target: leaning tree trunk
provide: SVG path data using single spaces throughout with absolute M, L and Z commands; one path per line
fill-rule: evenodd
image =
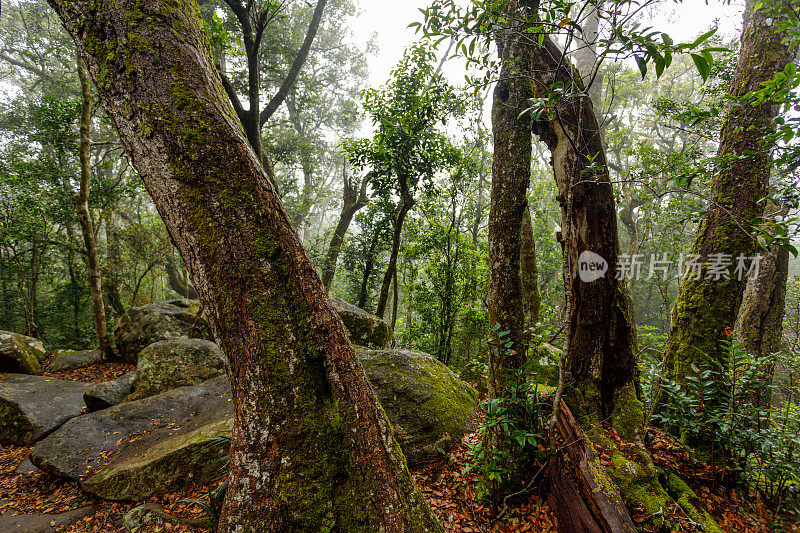
M 80 140 L 79 148 L 80 170 L 80 184 L 79 191 L 73 198 L 79 224 L 82 232 L 86 254 L 90 294 L 92 305 L 94 324 L 99 348 L 107 360 L 113 359 L 115 354 L 108 336 L 105 309 L 103 298 L 100 264 L 93 225 L 88 206 L 88 202 L 91 179 L 91 164 L 90 160 L 91 141 L 90 137 L 91 119 L 91 92 L 89 79 L 83 59 L 79 56 L 77 60 L 78 73 L 81 87 Z
M 376 312 L 377 316 L 384 318 L 389 297 L 390 286 L 395 272 L 401 243 L 402 232 L 405 219 L 409 211 L 413 208 L 415 201 L 407 191 L 408 190 L 402 190 L 401 199 L 397 214 L 394 221 L 394 227 L 391 252 L 387 268 L 382 281 Z M 401 182 L 408 183 L 407 179 L 401 178 Z
M 703 262 L 715 257 L 729 258 L 736 262 L 739 255 L 750 256 L 754 253 L 756 244 L 747 227 L 764 211 L 760 201 L 767 193 L 771 164 L 770 145 L 764 141 L 779 108 L 771 100 L 759 105 L 746 101 L 731 107 L 722 127 L 711 196 L 713 201 L 702 220 L 692 251 Z M 711 361 L 721 357 L 723 340 L 727 337 L 725 328 L 734 327 L 747 279 L 732 272 L 728 279 L 713 279 L 704 268 L 700 280 L 688 274 L 683 278 L 678 296 L 672 312 L 670 330 L 664 357 L 665 370 L 671 378 L 679 383 L 685 383 L 693 364 L 700 370 L 708 368 Z M 766 10 L 755 11 L 756 0 L 747 0 L 739 58 L 729 91 L 734 101 L 741 99 L 749 92 L 761 89 L 762 83 L 771 79 L 793 59 L 787 45 L 782 42 L 783 35 L 773 31 L 774 24 Z
M 230 361 L 235 413 L 228 490 L 218 528 L 219 532 L 304 531 L 441 531 L 423 497 L 414 484 L 385 415 L 368 384 L 344 328 L 257 157 L 250 146 L 212 64 L 209 47 L 196 2 L 188 0 L 138 2 L 130 0 L 87 1 L 51 0 L 88 64 L 104 106 L 190 272 L 191 278 L 208 313 L 214 333 Z

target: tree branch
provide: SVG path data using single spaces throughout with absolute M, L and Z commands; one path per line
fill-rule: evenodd
M 318 0 L 314 13 L 303 43 L 287 75 L 278 91 L 272 98 L 260 114 L 259 121 L 259 125 L 262 127 L 277 110 L 287 97 L 291 88 L 294 84 L 308 56 L 310 49 L 319 27 L 327 0 Z

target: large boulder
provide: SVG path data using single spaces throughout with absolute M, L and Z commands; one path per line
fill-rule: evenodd
M 54 431 L 67 421 L 81 414 L 84 404 L 83 395 L 89 384 L 47 377 L 16 374 L 0 374 L 0 444 L 26 445 L 30 444 Z
M 225 356 L 216 344 L 206 340 L 181 338 L 155 342 L 142 350 L 139 354 L 138 366 L 131 393 L 125 401 L 135 400 L 161 393 L 178 387 L 198 384 L 225 373 L 227 364 Z
M 125 363 L 136 364 L 140 351 L 152 343 L 162 340 L 180 338 L 190 338 L 211 339 L 211 333 L 206 319 L 198 315 L 200 305 L 194 301 L 181 299 L 166 301 L 161 301 L 139 307 L 133 307 L 120 317 L 114 331 L 117 347 L 121 358 Z
M 225 473 L 221 459 L 229 449 L 225 437 L 230 437 L 233 421 L 230 382 L 227 376 L 220 376 L 198 385 L 177 388 L 157 395 L 115 406 L 71 420 L 32 449 L 30 459 L 35 466 L 51 474 L 79 481 L 82 488 L 92 494 L 109 500 L 140 500 L 181 489 L 192 482 L 206 484 Z M 470 429 L 477 403 L 475 391 L 456 377 L 448 368 L 429 355 L 401 350 L 360 350 L 359 354 L 367 375 L 393 426 L 399 442 L 410 464 L 439 456 L 439 450 L 448 451 Z
M 445 365 L 432 356 L 424 353 L 405 350 L 361 350 L 357 351 L 365 372 L 394 429 L 395 435 L 410 465 L 440 456 L 441 452 L 447 452 L 458 443 L 466 432 L 472 429 L 473 421 L 477 406 L 477 391 L 461 380 Z
M 373 349 L 389 348 L 393 345 L 394 339 L 392 328 L 384 320 L 338 298 L 330 298 L 333 304 L 348 331 L 350 340 L 353 344 Z
M 208 483 L 224 473 L 222 460 L 229 446 L 219 437 L 230 435 L 233 419 L 230 385 L 227 376 L 221 376 L 199 385 L 179 388 L 140 400 L 125 403 L 71 420 L 31 450 L 30 459 L 40 469 L 51 474 L 79 481 L 82 488 L 92 494 L 109 500 L 140 500 L 182 488 L 193 482 Z
M 59 372 L 81 368 L 103 362 L 104 358 L 103 353 L 99 350 L 85 350 L 79 351 L 63 350 L 57 352 L 46 364 L 44 370 L 47 372 Z
M 40 375 L 42 372 L 41 364 L 46 357 L 46 350 L 42 343 L 36 339 L 19 334 L 5 331 L 0 331 L 0 372 L 7 372 Z
M 84 394 L 84 401 L 88 409 L 92 412 L 107 408 L 123 402 L 127 396 L 131 393 L 134 380 L 136 376 L 136 370 L 123 375 L 113 380 L 94 384 L 89 387 Z

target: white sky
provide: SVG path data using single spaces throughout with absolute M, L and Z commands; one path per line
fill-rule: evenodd
M 413 29 L 407 28 L 409 23 L 422 20 L 422 16 L 418 9 L 426 7 L 431 0 L 360 0 L 362 15 L 352 22 L 352 29 L 357 43 L 365 45 L 376 32 L 379 51 L 377 56 L 370 57 L 370 86 L 379 86 L 387 79 L 391 69 L 401 58 L 404 48 L 416 40 Z M 719 20 L 720 32 L 731 34 L 740 28 L 743 8 L 743 0 L 734 0 L 729 4 L 713 0 L 687 0 L 681 3 L 666 1 L 656 8 L 652 16 L 654 29 L 668 32 L 675 42 L 688 40 L 715 25 L 715 20 Z M 463 80 L 463 72 L 451 81 L 460 84 Z

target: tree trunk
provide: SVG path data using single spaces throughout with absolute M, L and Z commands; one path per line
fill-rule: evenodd
M 722 126 L 711 195 L 714 200 L 702 220 L 692 251 L 703 263 L 714 257 L 730 258 L 736 264 L 739 255 L 752 256 L 755 250 L 755 243 L 746 227 L 763 212 L 760 200 L 767 194 L 771 163 L 770 146 L 764 142 L 765 133 L 769 130 L 779 108 L 772 101 L 757 106 L 746 102 L 731 108 Z M 732 272 L 728 279 L 708 279 L 705 267 L 699 280 L 687 274 L 682 280 L 680 290 L 672 312 L 670 330 L 665 352 L 664 365 L 669 376 L 679 383 L 685 383 L 693 363 L 701 370 L 708 368 L 710 361 L 722 356 L 721 342 L 727 337 L 725 329 L 735 325 L 747 279 Z M 741 98 L 750 91 L 757 91 L 793 58 L 787 46 L 781 42 L 783 35 L 774 32 L 767 10 L 755 11 L 756 0 L 747 0 L 739 58 L 729 91 L 733 99 Z
M 392 310 L 391 327 L 394 332 L 396 325 L 398 316 L 399 290 L 398 283 L 397 268 L 394 269 L 392 284 L 393 288 L 392 305 Z
M 595 423 L 613 413 L 619 395 L 624 394 L 636 402 L 635 387 L 636 358 L 634 318 L 628 288 L 615 275 L 619 252 L 615 203 L 598 122 L 592 107 L 592 100 L 584 95 L 581 80 L 572 76 L 572 67 L 562 59 L 562 53 L 548 37 L 541 47 L 532 45 L 532 71 L 536 77 L 535 90 L 537 97 L 545 97 L 546 88 L 557 82 L 578 85 L 574 95 L 560 99 L 549 117 L 543 114 L 541 119 L 533 123 L 534 130 L 550 149 L 553 169 L 559 192 L 557 197 L 562 209 L 561 241 L 564 252 L 564 278 L 566 290 L 566 304 L 569 314 L 565 335 L 564 366 L 567 402 L 580 420 L 587 416 Z M 589 253 L 598 254 L 594 259 L 607 265 L 607 272 L 592 281 L 585 269 L 592 258 Z M 642 429 L 641 405 L 631 416 L 639 421 L 628 428 L 636 430 L 622 437 L 637 440 Z
M 529 332 L 539 321 L 541 298 L 538 282 L 538 276 L 534 235 L 530 210 L 526 203 L 521 226 L 520 250 L 521 279 L 523 295 L 523 303 L 525 319 L 525 334 L 527 338 Z
M 108 336 L 100 270 L 100 264 L 92 221 L 89 210 L 88 201 L 91 178 L 91 88 L 84 62 L 78 55 L 77 64 L 81 90 L 80 141 L 79 149 L 80 169 L 80 186 L 79 191 L 73 198 L 78 220 L 81 228 L 86 253 L 89 287 L 92 305 L 94 324 L 99 347 L 107 361 L 116 358 Z
M 520 241 L 530 176 L 532 142 L 530 116 L 522 112 L 529 107 L 529 100 L 532 96 L 532 86 L 527 79 L 530 71 L 530 43 L 519 27 L 507 28 L 498 39 L 499 54 L 502 62 L 500 77 L 494 90 L 492 116 L 494 147 L 488 228 L 489 240 L 488 260 L 489 266 L 488 303 L 489 323 L 495 337 L 507 331 L 511 350 L 490 350 L 488 384 L 490 397 L 496 398 L 506 396 L 508 374 L 526 362 L 526 349 L 524 336 L 525 314 L 520 263 Z M 522 6 L 527 6 L 527 2 L 518 2 Z M 509 18 L 513 20 L 515 15 L 511 12 Z
M 414 199 L 408 194 L 404 193 L 401 197 L 401 201 L 399 206 L 397 215 L 394 222 L 394 228 L 391 252 L 385 275 L 382 282 L 376 313 L 377 316 L 384 318 L 389 296 L 390 285 L 393 278 L 396 267 L 404 222 L 408 212 L 412 209 L 415 203 Z
M 218 532 L 303 531 L 441 531 L 419 490 L 415 487 L 385 415 L 364 376 L 346 332 L 255 153 L 250 146 L 212 65 L 209 47 L 195 1 L 134 3 L 112 0 L 103 3 L 51 0 L 88 64 L 104 106 L 190 272 L 191 278 L 209 315 L 212 330 L 230 360 L 235 413 L 228 488 Z
M 580 34 L 575 36 L 576 49 L 575 54 L 576 65 L 581 75 L 583 84 L 592 102 L 598 121 L 602 125 L 603 121 L 602 96 L 603 74 L 600 70 L 600 64 L 596 50 L 599 33 L 600 12 L 604 2 L 597 2 L 587 1 L 585 7 L 588 12 L 582 21 L 579 21 L 581 28 Z
M 789 263 L 789 252 L 788 248 L 773 244 L 761 261 L 758 276 L 748 281 L 744 294 L 736 329 L 738 340 L 748 353 L 763 357 L 767 357 L 781 350 L 781 344 Z M 768 407 L 771 403 L 770 387 L 756 390 L 755 404 L 762 407 Z M 773 213 L 781 211 L 773 202 L 768 202 L 765 212 Z M 773 361 L 768 369 L 770 376 L 774 375 L 775 365 Z
M 119 246 L 119 238 L 115 214 L 111 208 L 107 208 L 104 212 L 105 231 L 107 246 L 107 262 L 108 266 L 105 273 L 105 278 L 104 289 L 109 303 L 117 316 L 124 314 L 125 310 L 122 300 L 121 289 L 123 273 L 123 268 Z
M 380 231 L 377 226 L 370 241 L 370 244 L 367 253 L 367 258 L 365 263 L 365 267 L 360 288 L 357 307 L 366 310 L 367 296 L 368 298 L 369 279 L 371 276 L 374 269 L 375 255 L 376 248 L 377 248 Z
M 173 258 L 167 258 L 164 264 L 164 267 L 167 273 L 169 287 L 181 297 L 191 299 L 197 299 L 198 295 L 196 291 L 185 277 L 185 275 L 174 261 Z
M 345 168 L 344 173 L 343 206 L 340 214 L 339 221 L 335 229 L 323 264 L 322 273 L 322 281 L 328 292 L 334 278 L 338 259 L 344 239 L 350 224 L 356 213 L 367 204 L 366 188 L 368 180 L 365 178 L 361 183 L 360 189 L 356 190 L 353 186 L 348 177 Z

